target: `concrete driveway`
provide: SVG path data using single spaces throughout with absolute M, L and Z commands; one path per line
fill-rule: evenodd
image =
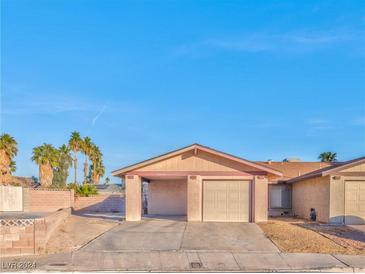
M 191 251 L 197 250 L 218 251 L 240 251 L 245 252 L 249 251 L 262 252 L 278 252 L 276 246 L 267 238 L 256 224 L 248 223 L 208 223 L 194 222 L 188 223 L 183 221 L 165 220 L 146 220 L 139 222 L 124 222 L 94 240 L 85 246 L 80 250 L 85 252 L 106 251 L 174 251 L 182 250 Z

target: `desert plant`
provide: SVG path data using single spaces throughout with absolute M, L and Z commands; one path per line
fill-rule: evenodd
M 318 156 L 318 159 L 322 160 L 320 161 L 323 162 L 333 162 L 337 161 L 337 153 L 329 152 L 324 152 L 322 153 Z
M 58 166 L 58 160 L 59 154 L 58 150 L 53 147 L 52 145 L 44 143 L 43 145 L 33 148 L 33 154 L 31 159 L 39 166 L 39 172 L 40 184 L 45 187 L 47 187 L 51 185 L 53 180 L 53 169 Z
M 91 195 L 95 195 L 98 194 L 97 190 L 95 185 L 90 184 L 86 183 L 81 185 L 79 185 L 76 183 L 72 183 L 68 185 L 69 190 L 70 189 L 73 189 L 75 193 L 76 196 L 87 197 Z

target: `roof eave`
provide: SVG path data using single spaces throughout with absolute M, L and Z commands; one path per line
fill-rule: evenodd
M 244 159 L 207 147 L 200 145 L 195 143 L 189 146 L 157 156 L 135 164 L 116 170 L 111 173 L 114 176 L 118 177 L 122 177 L 128 172 L 149 164 L 175 156 L 190 150 L 197 149 L 210 153 L 242 163 L 264 171 L 271 174 L 281 177 L 283 176 L 282 172 L 276 170 Z
M 321 177 L 326 176 L 323 173 L 324 172 L 314 174 L 299 176 L 300 177 L 295 177 L 286 181 L 286 183 L 290 184 L 300 181 L 313 178 L 317 177 Z
M 321 177 L 333 175 L 347 168 L 358 165 L 364 163 L 365 163 L 365 157 L 361 157 L 344 163 L 338 166 L 335 166 L 327 170 L 321 171 L 323 172 L 318 172 L 313 174 L 309 174 L 293 178 L 287 181 L 289 184 L 304 180 L 313 178 L 317 177 Z

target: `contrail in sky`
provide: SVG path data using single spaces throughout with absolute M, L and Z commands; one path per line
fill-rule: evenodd
M 99 112 L 92 120 L 92 126 L 94 126 L 97 120 L 104 112 L 106 108 L 105 104 L 103 107 Z

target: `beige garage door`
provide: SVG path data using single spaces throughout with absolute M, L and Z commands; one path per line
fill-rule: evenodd
M 345 224 L 365 224 L 365 181 L 346 181 L 345 186 Z
M 203 221 L 232 222 L 249 222 L 249 188 L 250 184 L 249 181 L 208 180 L 203 182 Z

